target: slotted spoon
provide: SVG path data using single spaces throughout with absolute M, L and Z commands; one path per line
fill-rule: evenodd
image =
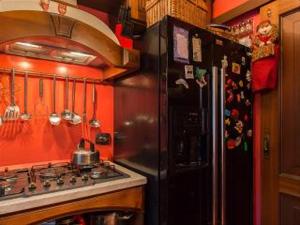
M 16 120 L 19 118 L 20 110 L 19 106 L 16 105 L 15 100 L 15 69 L 12 69 L 11 75 L 10 90 L 10 105 L 8 106 L 7 107 L 4 114 L 4 121 L 9 121 Z
M 28 98 L 27 100 L 28 96 L 28 73 L 25 73 L 24 80 L 24 111 L 21 115 L 21 117 L 20 115 L 21 120 L 26 121 L 31 119 L 31 114 L 28 113 L 27 104 Z

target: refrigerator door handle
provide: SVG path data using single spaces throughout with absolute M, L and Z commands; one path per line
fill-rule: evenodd
M 222 67 L 221 71 L 220 82 L 220 128 L 221 136 L 220 140 L 221 146 L 220 145 L 221 155 L 221 184 L 221 225 L 226 225 L 226 154 L 225 149 L 226 151 L 225 144 L 225 118 L 224 114 L 225 110 L 225 87 L 226 71 L 226 67 Z
M 212 72 L 212 225 L 218 225 L 218 213 L 219 215 L 218 209 L 219 205 L 218 190 L 218 160 L 218 147 L 219 135 L 218 131 L 219 117 L 219 102 L 218 104 L 219 95 L 218 80 L 219 82 L 218 73 L 218 67 L 214 66 L 213 65 Z

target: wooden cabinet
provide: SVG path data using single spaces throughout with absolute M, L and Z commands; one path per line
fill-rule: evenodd
M 300 216 L 300 178 L 299 141 L 298 132 L 300 125 L 298 118 L 300 110 L 298 89 L 300 88 L 298 75 L 299 67 L 298 59 L 300 55 L 300 47 L 299 43 L 300 37 L 299 33 L 300 13 L 299 9 L 300 5 L 300 1 L 280 0 L 276 0 L 260 9 L 260 16 L 261 20 L 269 19 L 279 26 L 281 41 L 280 39 L 281 50 L 281 62 L 278 78 L 278 85 L 276 89 L 262 94 L 261 119 L 261 138 L 268 146 L 268 154 L 264 154 L 261 167 L 262 169 L 262 177 L 261 181 L 262 187 L 262 199 L 261 203 L 262 225 L 298 225 Z M 264 150 L 263 142 L 261 150 Z
M 131 9 L 131 17 L 133 20 L 137 20 L 142 22 L 145 23 L 146 21 L 146 9 L 145 11 L 146 0 L 128 0 L 128 4 Z
M 281 195 L 281 200 L 280 198 L 281 206 L 281 220 L 280 224 L 285 225 L 296 225 L 300 224 L 300 199 L 291 196 L 285 195 Z
M 72 215 L 90 212 L 94 212 L 110 210 L 116 210 L 120 211 L 122 210 L 135 212 L 137 216 L 136 217 L 135 225 L 144 225 L 144 187 L 143 186 L 122 190 L 100 195 L 81 199 L 77 199 L 73 201 L 52 205 L 47 206 L 26 211 L 23 211 L 7 215 L 0 216 L 0 225 L 21 225 L 38 224 L 44 221 L 48 221 L 54 219 Z

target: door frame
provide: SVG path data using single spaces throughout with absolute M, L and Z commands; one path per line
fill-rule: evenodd
M 280 157 L 280 130 L 281 126 L 280 115 L 280 86 L 274 90 L 262 94 L 261 109 L 261 186 L 261 191 L 262 195 L 261 204 L 262 215 L 261 222 L 262 225 L 279 225 L 280 217 L 280 204 L 279 193 L 283 193 L 295 196 L 300 197 L 300 190 L 296 187 L 300 187 L 300 180 L 297 181 L 290 176 L 292 175 L 282 174 L 281 175 L 279 170 L 280 166 L 279 155 Z M 260 9 L 260 16 L 262 21 L 268 19 L 273 23 L 277 25 L 281 32 L 281 23 L 280 23 L 282 16 L 300 7 L 300 1 L 282 0 L 276 0 Z M 279 77 L 282 73 L 282 67 L 280 64 Z

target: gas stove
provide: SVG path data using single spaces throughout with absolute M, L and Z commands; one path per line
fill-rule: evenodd
M 68 162 L 42 165 L 38 165 L 27 168 L 12 170 L 5 169 L 4 171 L 0 171 L 0 201 L 13 198 L 26 197 L 60 191 L 88 186 L 119 179 L 128 178 L 128 175 L 116 169 L 114 164 L 107 161 L 100 161 L 100 163 L 91 166 L 83 167 L 76 167 Z

